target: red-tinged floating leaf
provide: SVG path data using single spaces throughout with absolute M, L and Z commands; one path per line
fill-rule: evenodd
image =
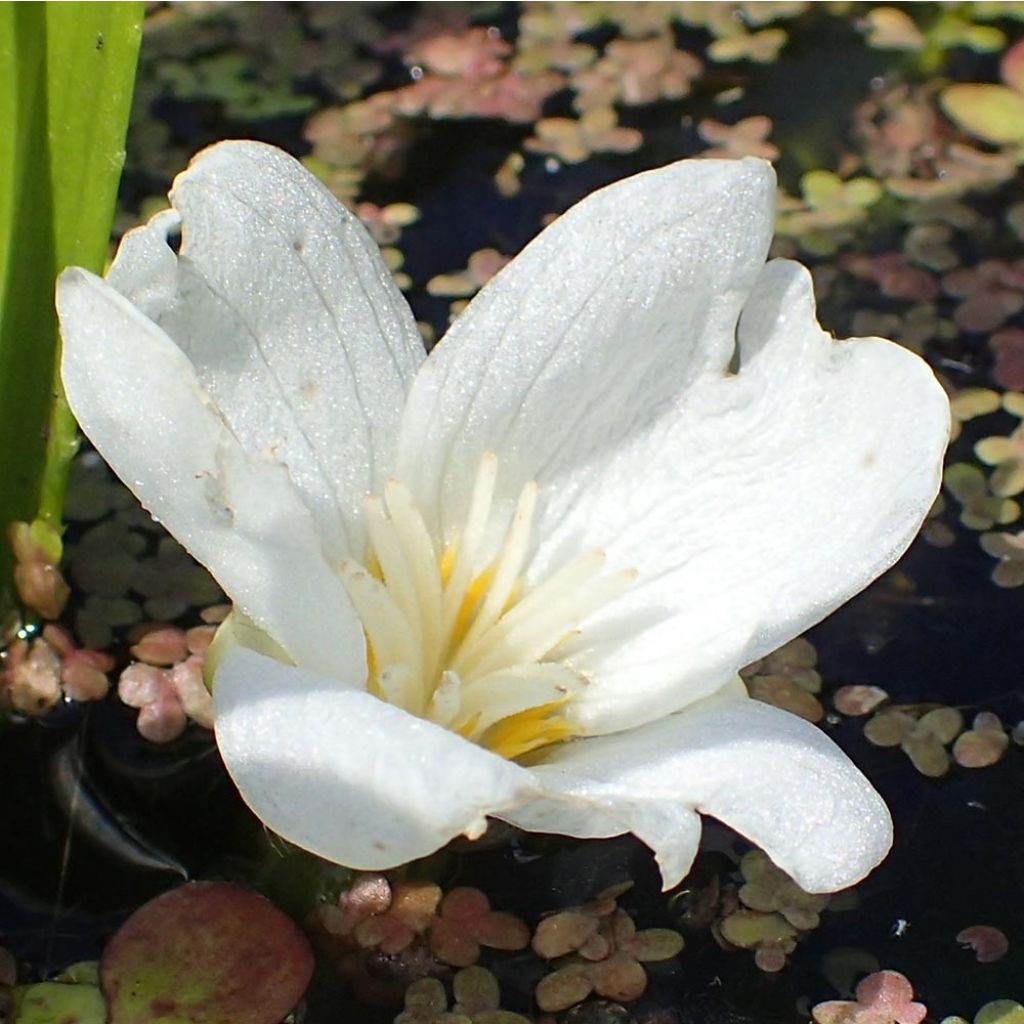
M 358 923 L 353 930 L 353 936 L 361 947 L 368 949 L 377 949 L 386 954 L 396 954 L 406 949 L 413 942 L 414 932 L 407 925 L 390 914 L 372 916 Z
M 995 357 L 995 362 L 992 371 L 993 379 L 1001 386 L 1014 391 L 1024 389 L 1024 330 L 1016 327 L 1009 327 L 995 333 L 988 340 Z
M 983 963 L 996 962 L 1005 956 L 1009 948 L 1009 943 L 1005 934 L 996 927 L 985 925 L 974 925 L 961 930 L 956 937 L 956 941 L 965 947 L 973 949 L 978 962 Z
M 440 961 L 451 966 L 464 968 L 474 965 L 480 957 L 480 945 L 459 921 L 454 922 L 442 917 L 433 924 L 430 931 L 430 948 L 436 958 Z
M 872 712 L 888 699 L 888 695 L 886 691 L 878 687 L 860 684 L 851 684 L 839 688 L 833 696 L 833 705 L 840 713 L 850 716 L 860 716 Z
M 490 910 L 490 904 L 485 894 L 480 890 L 469 887 L 461 887 L 451 890 L 441 901 L 441 913 L 447 920 L 464 922 L 477 920 Z
M 862 980 L 855 989 L 858 1003 L 880 1009 L 893 1010 L 903 1007 L 913 999 L 913 989 L 907 978 L 899 972 L 888 970 L 882 970 Z
M 777 973 L 785 968 L 787 960 L 786 951 L 778 945 L 768 945 L 757 948 L 754 955 L 754 961 L 759 970 L 767 974 Z
M 1001 77 L 1007 86 L 1020 93 L 1024 93 L 1024 39 L 1011 47 L 1003 54 L 1000 64 Z
M 524 923 L 512 914 L 501 912 L 490 912 L 474 924 L 473 933 L 478 942 L 490 948 L 506 950 L 522 950 L 530 944 L 530 931 Z
M 100 965 L 101 985 L 109 1007 L 109 1024 L 277 1024 L 294 1007 L 306 989 L 313 971 L 313 955 L 305 936 L 291 920 L 261 896 L 231 884 L 197 882 L 167 892 L 141 907 L 123 924 L 106 947 Z
M 907 978 L 899 972 L 888 970 L 882 970 L 862 980 L 856 988 L 857 1001 L 868 1011 L 873 1011 L 876 1016 L 886 1020 L 892 1020 L 899 1024 L 921 1024 L 927 1013 L 926 1005 L 913 1001 L 913 989 Z

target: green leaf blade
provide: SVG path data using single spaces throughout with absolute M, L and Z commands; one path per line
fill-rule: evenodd
M 69 463 L 75 447 L 75 428 L 59 385 L 57 327 L 52 295 L 56 277 L 66 265 L 81 265 L 98 272 L 103 268 L 124 153 L 124 142 L 143 17 L 142 3 L 13 4 L 0 2 L 0 122 L 10 127 L 0 139 L 0 385 L 0 530 L 12 521 L 40 518 L 58 527 Z M 10 603 L 11 555 L 5 542 L 0 545 L 0 609 Z

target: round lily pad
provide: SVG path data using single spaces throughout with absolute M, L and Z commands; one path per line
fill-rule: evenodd
M 306 989 L 313 970 L 313 956 L 305 936 L 289 918 L 262 897 L 229 883 L 192 883 L 166 893 L 145 904 L 124 923 L 106 947 L 100 966 L 101 985 L 109 1007 L 109 1024 L 276 1024 L 293 1008 Z

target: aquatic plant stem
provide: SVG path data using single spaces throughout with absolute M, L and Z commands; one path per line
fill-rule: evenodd
M 58 529 L 68 469 L 75 449 L 74 426 L 59 381 L 59 349 L 53 300 L 54 279 L 66 265 L 75 264 L 102 272 L 124 154 L 124 143 L 141 31 L 143 4 L 133 3 L 0 4 L 0 121 L 9 127 L 0 140 L 0 477 L 0 528 L 12 521 L 40 519 Z M 0 546 L 0 612 L 12 606 L 11 554 L 6 543 Z

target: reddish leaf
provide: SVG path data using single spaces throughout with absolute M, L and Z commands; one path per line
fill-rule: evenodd
M 191 883 L 157 897 L 136 911 L 119 929 L 106 948 L 100 965 L 101 985 L 109 1007 L 109 1024 L 275 1024 L 292 1009 L 304 992 L 312 974 L 313 958 L 308 942 L 296 925 L 262 896 L 227 883 Z

